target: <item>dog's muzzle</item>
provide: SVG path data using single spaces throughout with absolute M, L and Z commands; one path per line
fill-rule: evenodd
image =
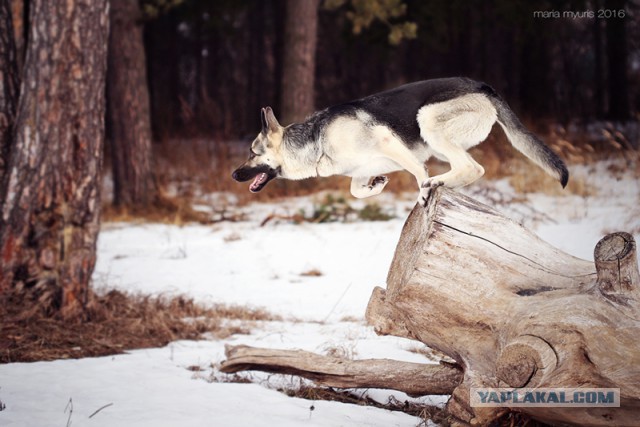
M 243 182 L 253 180 L 249 187 L 249 190 L 254 193 L 261 191 L 268 182 L 278 176 L 278 171 L 270 167 L 266 166 L 251 167 L 241 166 L 232 173 L 232 178 L 239 182 Z

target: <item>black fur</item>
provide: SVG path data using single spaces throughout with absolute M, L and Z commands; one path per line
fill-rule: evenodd
M 305 145 L 311 141 L 318 141 L 318 136 L 317 131 L 318 121 L 308 120 L 302 123 L 295 123 L 285 128 L 283 136 L 283 141 L 293 147 L 300 147 Z
M 232 172 L 232 178 L 239 182 L 243 182 L 248 181 L 255 178 L 258 174 L 263 173 L 267 174 L 270 180 L 278 176 L 279 170 L 270 167 L 266 165 L 262 165 L 255 167 L 249 167 L 244 165 Z
M 315 113 L 303 123 L 294 125 L 285 132 L 285 142 L 288 138 L 290 143 L 302 145 L 306 142 L 321 140 L 324 131 L 330 122 L 341 116 L 355 117 L 358 110 L 369 113 L 377 122 L 388 126 L 409 146 L 422 142 L 416 116 L 419 109 L 426 105 L 447 101 L 471 93 L 485 93 L 495 97 L 495 92 L 489 85 L 466 78 L 443 78 L 416 82 L 404 85 L 397 88 L 382 92 L 359 99 L 330 107 Z

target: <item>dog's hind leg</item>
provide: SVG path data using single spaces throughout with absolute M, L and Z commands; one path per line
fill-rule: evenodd
M 430 140 L 430 145 L 441 157 L 445 157 L 451 165 L 451 169 L 448 172 L 428 178 L 422 183 L 421 187 L 424 188 L 434 187 L 443 185 L 450 188 L 457 188 L 468 185 L 483 176 L 484 172 L 484 168 L 473 159 L 464 149 L 453 143 L 443 140 L 437 142 L 433 136 Z
M 440 186 L 445 186 L 451 188 L 456 188 L 464 186 L 473 182 L 480 178 L 484 173 L 484 168 L 473 159 L 465 150 L 454 144 L 441 143 L 436 145 L 438 146 L 438 154 L 443 157 L 447 158 L 451 166 L 451 170 L 445 173 L 428 178 L 421 184 L 420 193 L 418 200 L 423 206 L 427 205 L 434 189 Z M 435 147 L 431 143 L 434 141 L 433 137 L 430 141 L 430 147 Z
M 380 194 L 389 181 L 389 179 L 385 176 L 377 176 L 375 177 L 352 177 L 350 189 L 352 195 L 357 198 L 364 198 L 374 196 Z
M 486 139 L 497 117 L 495 109 L 489 100 L 482 94 L 471 94 L 448 101 L 436 104 L 431 104 L 420 109 L 417 117 L 422 137 L 436 156 L 449 162 L 451 166 L 451 171 L 429 178 L 421 186 L 427 189 L 435 186 L 442 185 L 452 188 L 458 188 L 469 184 L 480 178 L 484 173 L 484 169 L 466 151 Z

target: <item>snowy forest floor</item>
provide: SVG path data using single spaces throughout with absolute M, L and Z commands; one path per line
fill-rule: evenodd
M 96 304 L 87 321 L 55 326 L 51 320 L 30 318 L 4 308 L 0 353 L 0 426 L 124 425 L 131 426 L 274 426 L 337 426 L 341 425 L 392 426 L 433 425 L 448 396 L 429 396 L 413 399 L 399 392 L 376 390 L 350 390 L 348 395 L 310 387 L 309 383 L 296 377 L 255 373 L 224 375 L 217 370 L 227 344 L 305 350 L 353 359 L 388 358 L 423 363 L 438 363 L 439 356 L 418 342 L 392 337 L 378 337 L 364 321 L 364 312 L 373 287 L 383 285 L 404 220 L 414 204 L 416 193 L 388 193 L 371 200 L 358 201 L 339 191 L 326 191 L 312 195 L 250 203 L 245 196 L 221 192 L 197 194 L 195 208 L 211 217 L 210 224 L 173 224 L 131 220 L 104 223 L 98 243 L 98 261 L 92 281 Z M 640 240 L 640 168 L 636 158 L 623 157 L 570 167 L 572 185 L 568 191 L 529 192 L 517 178 L 482 179 L 462 192 L 490 205 L 536 232 L 542 239 L 575 256 L 590 260 L 597 240 L 612 231 L 628 231 Z

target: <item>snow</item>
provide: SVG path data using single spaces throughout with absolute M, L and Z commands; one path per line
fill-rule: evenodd
M 186 294 L 203 301 L 243 304 L 266 307 L 269 311 L 303 320 L 325 321 L 338 320 L 346 316 L 361 318 L 369 298 L 373 285 L 384 285 L 385 278 L 402 225 L 401 221 L 379 223 L 278 225 L 274 227 L 258 228 L 254 223 L 222 226 L 216 230 L 200 226 L 188 226 L 181 228 L 165 225 L 137 225 L 103 232 L 99 243 L 100 251 L 96 275 L 97 281 L 124 290 L 134 289 L 149 293 Z M 224 241 L 232 227 L 237 240 Z M 316 269 L 320 276 L 306 278 L 303 274 Z M 154 278 L 149 281 L 149 271 L 154 271 Z
M 388 358 L 423 363 L 435 363 L 418 351 L 422 344 L 400 338 L 376 336 L 362 318 L 373 287 L 383 285 L 403 223 L 415 196 L 397 197 L 382 195 L 375 201 L 393 210 L 397 218 L 384 222 L 362 222 L 296 225 L 279 219 L 259 226 L 269 214 L 287 215 L 311 207 L 316 197 L 287 199 L 282 202 L 241 207 L 249 220 L 235 223 L 225 222 L 213 226 L 119 223 L 104 224 L 100 237 L 93 287 L 104 291 L 114 288 L 126 291 L 168 295 L 186 295 L 206 303 L 223 303 L 265 308 L 283 320 L 254 322 L 249 335 L 235 335 L 223 340 L 179 341 L 162 348 L 132 351 L 119 356 L 0 365 L 0 401 L 7 406 L 0 413 L 1 426 L 93 426 L 214 426 L 351 426 L 416 426 L 421 420 L 406 414 L 370 407 L 288 397 L 275 389 L 298 386 L 299 379 L 258 373 L 245 375 L 252 383 L 232 383 L 214 367 L 224 359 L 224 344 L 240 344 L 283 349 L 302 349 L 322 354 L 340 354 L 353 358 Z M 633 171 L 610 172 L 611 164 L 602 161 L 596 165 L 573 167 L 572 179 L 582 179 L 591 190 L 589 195 L 516 194 L 506 180 L 478 182 L 464 191 L 484 201 L 538 233 L 545 240 L 576 257 L 591 259 L 595 244 L 604 234 L 614 231 L 630 231 L 640 242 L 640 185 Z M 409 398 L 402 393 L 377 390 L 357 390 L 383 403 L 392 395 L 401 402 Z M 443 405 L 447 396 L 422 397 L 419 402 Z M 365 202 L 348 200 L 354 206 Z
M 8 407 L 0 415 L 3 426 L 64 426 L 70 418 L 72 425 L 111 426 L 241 426 L 254 425 L 277 426 L 317 426 L 382 425 L 395 426 L 415 424 L 413 418 L 401 413 L 324 401 L 313 402 L 288 396 L 256 384 L 210 383 L 199 378 L 184 367 L 201 360 L 203 356 L 221 353 L 221 343 L 208 341 L 192 342 L 180 341 L 162 349 L 132 351 L 129 355 L 64 361 L 7 365 L 10 371 L 2 374 L 2 396 Z M 106 407 L 90 418 L 93 413 L 102 407 Z M 69 415 L 69 407 L 74 411 Z

